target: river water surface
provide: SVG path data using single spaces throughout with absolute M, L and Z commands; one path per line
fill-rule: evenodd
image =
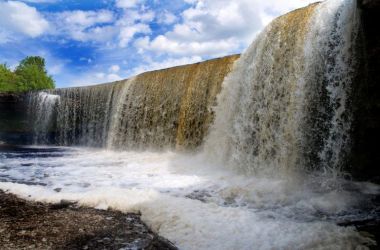
M 377 221 L 379 209 L 375 201 L 380 187 L 372 183 L 341 180 L 329 180 L 318 176 L 286 178 L 270 178 L 262 176 L 248 176 L 234 172 L 226 168 L 212 165 L 201 155 L 188 155 L 170 152 L 118 152 L 87 148 L 67 147 L 2 147 L 0 154 L 0 189 L 8 190 L 24 198 L 49 202 L 58 202 L 62 199 L 77 201 L 81 204 L 102 209 L 113 208 L 123 211 L 142 212 L 142 219 L 156 232 L 172 241 L 182 249 L 257 249 L 300 248 L 348 249 L 360 246 L 374 245 L 373 239 L 362 233 L 352 226 L 338 226 L 357 221 Z

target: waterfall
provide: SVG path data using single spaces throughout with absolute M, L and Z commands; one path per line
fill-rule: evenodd
M 314 62 L 309 65 L 309 70 L 308 74 L 320 74 L 312 71 L 320 64 L 320 61 L 312 61 L 316 56 L 316 52 L 320 51 L 324 52 L 322 62 L 325 62 L 325 67 L 322 73 L 327 91 L 328 101 L 327 105 L 330 110 L 330 115 L 327 121 L 328 134 L 323 140 L 322 149 L 318 152 L 322 167 L 324 171 L 335 175 L 339 174 L 350 148 L 350 136 L 352 120 L 352 103 L 350 99 L 353 83 L 355 76 L 357 64 L 355 60 L 357 57 L 356 52 L 360 21 L 358 10 L 356 5 L 357 1 L 351 0 L 347 1 L 333 1 L 322 4 L 314 16 L 315 23 L 309 34 L 307 47 L 307 60 Z M 325 13 L 329 14 L 331 18 L 325 18 Z
M 56 143 L 59 145 L 79 145 L 97 147 L 103 147 L 106 145 L 112 111 L 117 100 L 119 91 L 122 88 L 123 82 L 114 84 L 93 86 L 89 88 L 82 88 L 60 89 L 54 90 L 53 92 L 59 95 L 61 99 L 57 109 L 57 129 Z
M 217 100 L 218 104 L 215 109 L 216 117 L 204 146 L 207 155 L 221 164 L 225 164 L 249 173 L 267 173 L 272 175 L 283 172 L 306 170 L 322 169 L 326 172 L 337 174 L 343 163 L 345 154 L 349 149 L 349 136 L 351 119 L 350 94 L 350 87 L 354 77 L 355 67 L 355 45 L 359 18 L 354 0 L 331 0 L 294 11 L 275 20 L 262 32 L 237 62 L 233 70 L 223 83 L 223 88 Z
M 203 149 L 208 158 L 248 173 L 274 173 L 318 170 L 335 175 L 339 174 L 349 150 L 352 106 L 350 102 L 351 87 L 355 74 L 355 53 L 359 17 L 354 0 L 331 0 L 296 10 L 276 19 L 268 25 L 231 69 L 237 57 L 233 56 L 212 60 L 201 63 L 144 73 L 125 81 L 88 87 L 51 90 L 49 99 L 43 93 L 36 94 L 34 100 L 36 137 L 38 143 L 45 142 L 49 137 L 43 133 L 55 130 L 54 143 L 60 145 L 80 145 L 124 150 L 155 149 L 195 149 L 204 142 Z M 59 102 L 54 102 L 52 96 L 59 96 Z
M 145 73 L 124 81 L 113 83 L 87 87 L 50 90 L 50 94 L 59 96 L 60 100 L 56 107 L 52 108 L 54 115 L 49 124 L 55 132 L 51 142 L 58 145 L 78 145 L 96 147 L 103 147 L 120 150 L 127 149 L 161 149 L 166 148 L 193 149 L 201 144 L 211 122 L 213 118 L 211 108 L 215 103 L 216 96 L 219 92 L 224 78 L 229 72 L 238 56 L 233 55 L 204 62 Z M 40 121 L 41 115 L 39 93 L 31 93 L 31 99 L 32 119 Z M 41 129 L 36 143 L 46 143 L 41 139 L 45 130 Z
M 363 181 L 352 171 L 353 179 L 345 178 L 349 167 L 358 165 L 361 155 L 351 160 L 351 144 L 366 149 L 351 141 L 351 136 L 367 142 L 367 136 L 355 135 L 358 122 L 372 121 L 373 117 L 354 117 L 360 107 L 353 107 L 365 94 L 354 94 L 360 87 L 359 68 L 364 67 L 361 58 L 360 13 L 354 0 L 326 0 L 291 12 L 276 19 L 267 26 L 241 56 L 230 56 L 199 63 L 144 73 L 122 81 L 94 86 L 60 89 L 31 93 L 29 107 L 34 129 L 36 144 L 47 143 L 67 146 L 78 145 L 86 147 L 26 149 L 0 153 L 0 188 L 29 199 L 46 202 L 72 201 L 84 206 L 128 212 L 140 212 L 142 220 L 155 232 L 171 241 L 181 249 L 366 249 L 376 245 L 379 220 L 379 200 L 380 186 L 367 179 Z M 366 167 L 377 160 L 369 157 Z
M 54 112 L 59 102 L 60 97 L 57 95 L 50 94 L 46 92 L 40 92 L 35 94 L 35 98 L 30 98 L 29 107 L 34 107 L 34 109 L 29 109 L 29 113 L 33 113 L 34 117 L 31 121 L 33 125 L 34 138 L 33 139 L 35 143 L 40 143 L 45 144 L 49 142 L 49 136 L 53 129 L 54 125 Z
M 115 113 L 112 118 L 108 147 L 116 149 L 159 149 L 165 148 L 192 149 L 200 145 L 212 119 L 210 109 L 214 104 L 216 96 L 219 91 L 225 75 L 230 71 L 230 67 L 237 57 L 233 56 L 208 61 L 201 63 L 183 66 L 141 74 L 129 80 L 124 86 Z
M 97 147 L 102 147 L 106 146 L 109 130 L 111 115 L 118 98 L 118 94 L 122 88 L 123 82 L 118 83 L 94 86 L 87 88 L 78 88 L 58 89 L 41 92 L 34 92 L 29 94 L 29 110 L 30 120 L 32 121 L 34 130 L 34 144 L 44 144 L 49 143 L 59 145 L 77 145 Z

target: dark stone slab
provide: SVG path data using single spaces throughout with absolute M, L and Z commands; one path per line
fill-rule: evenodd
M 356 178 L 380 182 L 380 154 L 379 150 L 380 134 L 380 31 L 379 27 L 380 21 L 380 1 L 376 0 L 359 0 L 358 4 L 361 11 L 361 25 L 363 42 L 361 47 L 362 51 L 361 62 L 359 68 L 359 76 L 354 91 L 354 104 L 356 107 L 353 136 L 353 148 L 350 161 L 351 171 Z
M 22 93 L 20 94 L 4 93 L 0 93 L 0 142 L 12 144 L 27 144 L 31 143 L 32 139 L 32 127 L 29 123 L 27 117 L 27 94 Z

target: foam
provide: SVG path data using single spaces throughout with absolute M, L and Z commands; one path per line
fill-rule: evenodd
M 10 168 L 0 167 L 0 174 L 18 180 L 41 183 L 46 186 L 6 182 L 0 183 L 0 188 L 9 191 L 27 199 L 48 202 L 58 202 L 63 199 L 77 201 L 82 205 L 103 209 L 112 208 L 126 212 L 141 212 L 143 220 L 156 232 L 172 241 L 182 249 L 251 249 L 296 248 L 324 248 L 345 249 L 372 243 L 372 240 L 359 234 L 353 227 L 338 227 L 335 222 L 345 218 L 342 214 L 356 216 L 355 207 L 359 207 L 364 197 L 379 194 L 379 187 L 374 184 L 347 182 L 343 185 L 350 185 L 350 190 L 340 188 L 325 190 L 319 185 L 310 185 L 309 181 L 297 181 L 293 179 L 283 179 L 246 176 L 237 174 L 220 166 L 212 166 L 199 155 L 186 155 L 169 152 L 164 153 L 144 152 L 116 152 L 75 148 L 67 151 L 60 157 L 5 158 L 2 163 Z M 59 193 L 53 190 L 57 188 L 63 188 Z

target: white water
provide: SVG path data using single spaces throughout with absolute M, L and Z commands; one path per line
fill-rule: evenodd
M 44 92 L 39 92 L 36 99 L 31 99 L 31 102 L 36 102 L 28 105 L 35 108 L 28 111 L 31 112 L 35 112 L 35 120 L 31 122 L 33 123 L 34 135 L 34 141 L 35 143 L 39 142 L 43 144 L 48 142 L 48 136 L 49 132 L 52 128 L 53 115 L 57 104 L 59 103 L 60 96 L 51 94 Z
M 361 235 L 352 227 L 338 227 L 335 222 L 359 219 L 366 219 L 368 215 L 361 212 L 363 207 L 361 203 L 379 192 L 379 187 L 369 183 L 341 182 L 345 188 L 335 189 L 322 189 L 319 177 L 297 183 L 275 178 L 257 178 L 240 175 L 219 166 L 208 165 L 200 155 L 182 155 L 170 152 L 163 153 L 145 152 L 114 152 L 90 149 L 65 148 L 62 156 L 41 157 L 42 152 L 26 158 L 21 154 L 1 155 L 0 176 L 7 178 L 12 177 L 13 182 L 35 182 L 47 186 L 18 184 L 9 182 L 0 183 L 0 189 L 7 190 L 28 199 L 51 202 L 58 202 L 62 199 L 78 201 L 80 204 L 105 209 L 110 207 L 123 211 L 142 213 L 142 219 L 155 231 L 173 242 L 182 249 L 306 249 L 314 248 L 333 249 L 349 249 L 365 243 L 371 243 L 370 239 Z M 60 193 L 53 190 L 61 187 Z
M 359 24 L 359 14 L 354 0 L 331 0 L 320 4 L 311 16 L 305 11 L 292 19 L 280 18 L 271 23 L 257 38 L 236 63 L 233 72 L 224 80 L 222 92 L 218 97 L 218 104 L 215 109 L 216 117 L 205 145 L 205 152 L 215 160 L 247 173 L 277 175 L 290 175 L 296 172 L 318 168 L 322 168 L 328 174 L 338 175 L 349 146 L 349 133 L 351 125 L 351 111 L 348 105 L 351 84 L 355 73 L 355 46 Z

